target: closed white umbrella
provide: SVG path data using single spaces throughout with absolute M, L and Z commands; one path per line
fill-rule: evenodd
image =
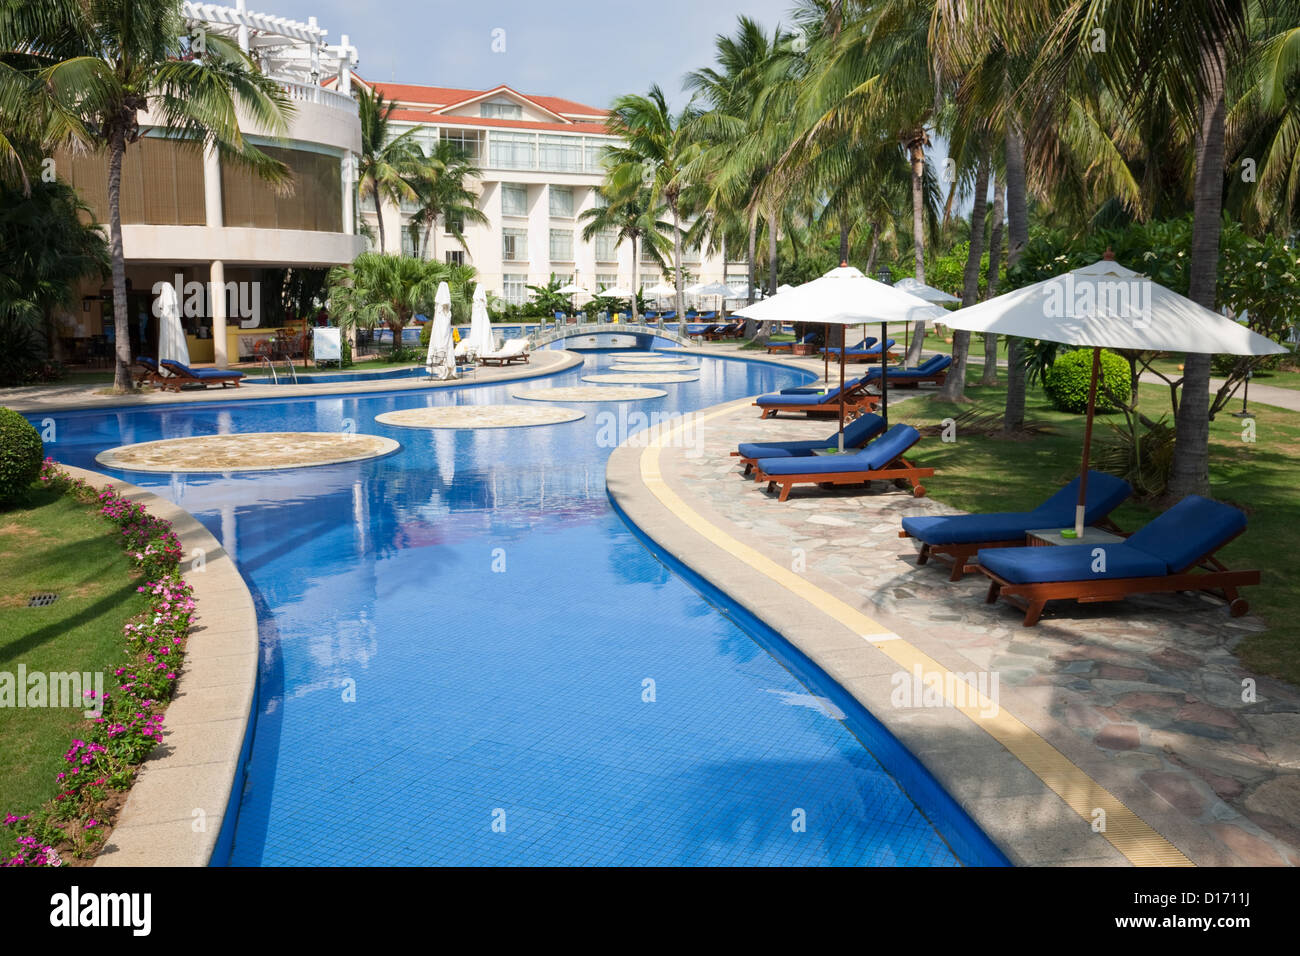
M 888 427 L 888 379 L 886 367 L 888 350 L 885 346 L 888 322 L 930 321 L 944 313 L 942 309 L 914 296 L 868 277 L 856 268 L 842 265 L 819 278 L 738 310 L 735 315 L 758 321 L 787 322 L 815 322 L 847 326 L 876 321 L 881 323 L 881 363 L 882 417 Z M 845 376 L 844 369 L 845 355 L 840 348 L 840 450 L 843 450 L 844 407 L 842 393 Z
M 487 305 L 485 286 L 477 285 L 472 299 L 471 326 L 466 342 L 466 350 L 472 356 L 494 351 L 494 340 Z
M 1109 257 L 1067 273 L 1007 293 L 946 315 L 943 322 L 953 328 L 1038 339 L 1094 349 L 1081 472 L 1080 500 L 1076 511 L 1076 534 L 1082 535 L 1091 440 L 1101 348 L 1244 355 L 1269 355 L 1287 351 L 1283 346 L 1119 264 Z
M 154 311 L 159 320 L 158 341 L 158 361 L 170 360 L 185 365 L 190 365 L 190 359 L 187 340 L 180 319 L 180 310 L 175 287 L 169 283 L 162 283 L 154 307 Z
M 451 322 L 451 298 L 448 283 L 440 281 L 435 297 L 435 304 L 433 322 L 426 359 L 426 366 L 431 376 L 444 380 L 455 378 L 456 370 Z

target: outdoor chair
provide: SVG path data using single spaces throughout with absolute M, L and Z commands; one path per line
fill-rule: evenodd
M 920 479 L 934 475 L 934 468 L 914 465 L 903 456 L 920 440 L 920 432 L 913 426 L 898 423 L 858 452 L 806 457 L 765 458 L 755 461 L 753 476 L 757 482 L 767 482 L 768 493 L 779 490 L 779 501 L 786 501 L 793 486 L 797 484 L 813 484 L 823 488 L 846 484 L 864 484 L 874 480 L 891 480 L 901 486 L 911 485 L 913 496 L 922 497 L 926 493 Z

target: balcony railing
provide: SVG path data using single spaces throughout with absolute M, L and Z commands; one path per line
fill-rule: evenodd
M 343 110 L 354 116 L 358 115 L 358 105 L 351 96 L 329 89 L 313 85 L 284 80 L 278 82 L 291 100 L 309 102 L 328 107 Z

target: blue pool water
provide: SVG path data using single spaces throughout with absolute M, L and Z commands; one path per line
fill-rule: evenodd
M 299 384 L 324 384 L 329 383 L 377 381 L 396 379 L 427 377 L 428 373 L 424 367 L 415 367 L 373 372 L 349 372 L 308 374 L 299 373 L 296 383 L 292 378 L 282 374 L 274 381 L 268 376 L 248 378 L 248 383 L 288 385 Z
M 754 363 L 703 358 L 699 382 L 662 386 L 670 394 L 650 402 L 583 404 L 584 420 L 523 430 L 431 431 L 385 427 L 373 420 L 381 412 L 424 405 L 504 403 L 512 389 L 577 384 L 582 374 L 611 365 L 612 355 L 593 352 L 581 367 L 542 380 L 458 389 L 55 414 L 58 440 L 47 450 L 62 462 L 95 468 L 94 453 L 122 443 L 222 432 L 345 429 L 388 435 L 402 443 L 401 452 L 370 462 L 242 476 L 122 474 L 191 510 L 235 557 L 258 602 L 262 656 L 255 729 L 229 862 L 239 865 L 340 864 L 823 864 L 945 865 L 1000 862 L 969 823 L 918 783 L 912 790 L 930 814 L 923 814 L 863 742 L 845 694 L 808 686 L 649 551 L 612 508 L 603 483 L 611 416 L 632 411 L 682 412 L 802 382 L 800 373 Z M 892 765 L 896 744 L 871 747 Z

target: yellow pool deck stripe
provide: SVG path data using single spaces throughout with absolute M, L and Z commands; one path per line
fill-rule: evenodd
M 1105 829 L 1101 834 L 1135 866 L 1192 866 L 1192 862 L 1178 849 L 1036 732 L 963 681 L 969 690 L 961 702 L 944 692 L 945 700 L 1001 744 L 1058 795 L 1091 827 L 1096 809 L 1105 811 Z M 944 688 L 954 687 L 959 677 L 901 637 L 847 603 L 725 533 L 691 508 L 664 480 L 660 465 L 660 451 L 685 424 L 685 418 L 651 437 L 639 459 L 642 482 L 665 508 L 700 536 L 858 634 L 909 672 L 919 666 L 924 674 L 941 676 Z M 696 437 L 700 426 L 737 408 L 733 403 L 695 417 Z

